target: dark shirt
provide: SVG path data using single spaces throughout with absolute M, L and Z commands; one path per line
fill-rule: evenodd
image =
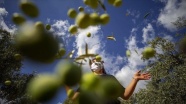
M 123 96 L 123 94 L 125 90 L 125 89 L 119 82 L 115 77 L 111 75 L 105 74 L 102 75 L 98 75 L 102 78 L 111 78 L 117 82 L 118 83 L 119 83 L 119 84 L 122 88 L 121 93 L 121 95 L 117 97 Z M 117 98 L 115 99 L 108 99 L 103 103 L 106 104 L 121 104 L 119 100 Z M 77 91 L 80 92 L 80 88 L 78 88 Z

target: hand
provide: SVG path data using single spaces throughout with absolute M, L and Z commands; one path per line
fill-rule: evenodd
M 141 71 L 140 70 L 138 71 L 134 74 L 133 78 L 137 80 L 137 81 L 142 80 L 149 80 L 151 77 L 152 76 L 148 73 L 140 73 Z

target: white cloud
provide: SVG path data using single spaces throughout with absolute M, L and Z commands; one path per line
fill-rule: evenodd
M 185 13 L 186 7 L 186 0 L 178 0 L 180 1 L 176 0 L 168 0 L 166 3 L 166 5 L 161 11 L 158 18 L 158 23 L 162 25 L 166 28 L 171 31 L 175 31 L 176 29 L 176 27 L 171 23 L 174 22 L 179 18 L 177 17 L 186 17 L 186 11 Z
M 173 37 L 169 35 L 164 35 L 164 37 L 163 38 L 170 41 L 173 41 Z
M 52 21 L 54 22 L 51 26 L 51 27 L 50 31 L 54 32 L 54 36 L 55 34 L 58 38 L 59 36 L 62 41 L 62 43 L 60 43 L 60 47 L 69 47 L 68 44 L 69 46 L 70 39 L 70 35 L 68 31 L 68 29 L 70 25 L 68 21 L 66 20 L 56 20 Z M 48 17 L 47 21 L 51 21 Z
M 78 36 L 76 38 L 76 46 L 78 49 L 77 55 L 80 55 L 85 53 L 85 43 L 89 44 L 88 45 L 89 51 L 88 49 L 89 53 L 98 53 L 101 47 L 99 46 L 103 43 L 101 43 L 100 42 L 101 42 L 102 34 L 99 32 L 101 28 L 99 27 L 93 27 L 91 26 L 86 29 L 81 30 L 81 29 L 78 30 L 79 32 Z M 86 34 L 88 34 L 86 33 L 90 32 L 92 36 L 89 38 L 88 38 Z M 101 44 L 97 44 L 99 43 L 100 43 Z
M 0 15 L 3 16 L 8 14 L 8 13 L 5 8 L 0 8 Z
M 51 19 L 49 18 L 47 18 L 47 22 L 50 23 L 51 21 Z
M 136 38 L 136 32 L 138 31 L 137 28 L 133 28 L 131 32 L 131 36 L 130 36 L 129 40 L 126 41 L 127 45 L 127 50 L 130 50 L 131 54 L 131 55 L 128 59 L 128 63 L 127 64 L 130 68 L 135 69 L 137 69 L 139 65 L 140 66 L 145 65 L 145 64 L 141 59 L 142 55 L 141 57 L 141 54 L 143 50 L 143 48 L 138 48 Z
M 140 16 L 140 12 L 136 10 L 131 10 L 127 9 L 126 12 L 128 16 L 130 16 L 134 17 L 132 20 L 133 23 L 136 24 L 136 18 L 137 20 Z
M 142 61 L 144 60 L 141 60 L 142 55 L 141 54 L 143 50 L 143 48 L 138 48 L 136 38 L 135 36 L 131 36 L 129 42 L 128 40 L 128 44 L 126 45 L 128 45 L 127 49 L 130 50 L 131 54 L 131 55 L 128 59 L 128 63 L 127 63 L 130 68 L 135 69 L 136 69 L 140 66 L 146 65 L 147 64 Z
M 130 15 L 136 18 L 139 18 L 140 16 L 140 12 L 136 10 L 131 10 L 127 9 L 127 11 L 126 11 L 128 15 Z
M 135 25 L 136 23 L 136 19 L 132 19 L 132 21 Z
M 136 35 L 137 28 L 132 28 L 131 35 Z
M 116 58 L 116 62 L 119 64 L 121 64 L 127 59 L 125 59 L 121 56 L 118 55 Z
M 69 25 L 70 26 L 68 21 L 66 20 L 55 20 L 53 25 L 52 23 L 52 27 L 51 31 L 55 31 L 55 34 L 59 36 L 65 36 L 66 34 L 66 36 L 70 35 L 66 32 L 68 32 Z M 51 19 L 46 19 L 49 20 Z
M 5 22 L 3 16 L 9 15 L 8 14 L 8 13 L 5 8 L 0 8 L 0 28 L 1 28 L 11 33 L 11 34 L 15 32 L 17 30 L 15 26 L 15 25 L 8 24 L 8 26 Z
M 149 23 L 147 27 L 144 27 L 142 31 L 143 31 L 143 36 L 142 34 L 143 40 L 144 44 L 145 43 L 151 40 L 155 37 L 155 33 L 153 28 L 151 24 Z
M 120 66 L 120 65 L 124 63 L 126 59 L 122 56 L 119 55 L 115 56 L 112 55 L 105 52 L 102 52 L 101 54 L 103 57 L 105 69 L 108 75 L 109 74 L 114 75 L 121 69 Z
M 130 44 L 129 42 L 128 46 L 129 44 L 129 48 L 127 48 L 131 51 L 131 55 L 128 59 L 128 64 L 132 69 L 136 69 L 140 66 L 146 65 L 145 64 L 141 59 L 142 55 L 141 54 L 143 50 L 143 48 L 139 48 L 136 46 L 136 42 L 135 44 Z M 133 36 L 131 42 L 136 38 L 134 37 Z

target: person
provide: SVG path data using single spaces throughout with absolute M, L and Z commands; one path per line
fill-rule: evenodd
M 121 85 L 117 79 L 112 75 L 107 74 L 104 67 L 103 63 L 104 63 L 103 61 L 99 62 L 97 62 L 95 58 L 89 61 L 89 65 L 91 70 L 95 75 L 98 75 L 102 78 L 111 78 L 115 80 L 115 81 L 119 83 L 122 88 L 121 93 L 122 93 L 121 96 L 117 96 L 123 98 L 124 100 L 128 100 L 133 93 L 138 82 L 138 81 L 143 80 L 148 80 L 152 77 L 151 76 L 149 73 L 141 73 L 140 69 L 139 71 L 138 71 L 134 74 L 132 79 L 128 86 L 125 88 Z M 104 104 L 120 104 L 120 101 L 117 99 L 110 99 L 106 100 Z M 72 100 L 77 99 L 80 93 L 79 87 L 78 89 L 72 98 Z

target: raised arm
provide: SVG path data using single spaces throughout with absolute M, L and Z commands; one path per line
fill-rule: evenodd
M 148 73 L 139 73 L 142 71 L 139 71 L 135 73 L 132 80 L 128 86 L 126 88 L 124 94 L 122 98 L 126 100 L 128 100 L 133 93 L 137 84 L 139 80 L 149 80 L 151 77 L 152 76 Z

